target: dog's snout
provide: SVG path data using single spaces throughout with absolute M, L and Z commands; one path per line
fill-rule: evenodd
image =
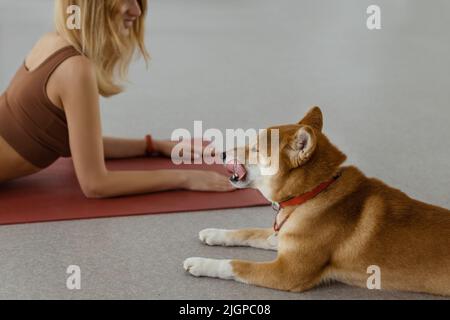
M 229 179 L 231 182 L 235 182 L 235 183 L 239 181 L 239 176 L 237 174 L 233 174 Z

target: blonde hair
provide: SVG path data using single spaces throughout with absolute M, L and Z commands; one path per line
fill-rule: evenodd
M 130 63 L 133 57 L 138 50 L 147 62 L 151 58 L 144 44 L 145 18 L 147 11 L 147 0 L 138 0 L 142 14 L 135 22 L 128 35 L 122 34 L 120 29 L 121 19 L 118 13 L 120 0 L 55 0 L 55 23 L 56 31 L 77 50 L 88 58 L 95 66 L 99 92 L 102 96 L 107 97 L 123 92 L 123 86 L 116 81 L 122 82 L 126 80 Z M 67 28 L 68 6 L 77 5 L 81 11 L 81 21 L 80 30 Z

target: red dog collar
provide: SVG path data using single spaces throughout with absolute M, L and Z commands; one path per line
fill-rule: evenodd
M 278 232 L 289 217 L 290 213 L 278 226 L 277 218 L 281 209 L 291 206 L 296 206 L 300 205 L 313 198 L 324 190 L 335 181 L 339 176 L 337 175 L 330 180 L 322 183 L 310 191 L 295 197 L 291 198 L 288 200 L 280 202 L 272 202 L 272 208 L 277 212 L 274 223 L 273 228 L 275 232 Z

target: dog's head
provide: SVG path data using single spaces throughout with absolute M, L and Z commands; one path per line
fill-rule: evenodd
M 275 126 L 261 131 L 255 142 L 240 148 L 228 151 L 224 154 L 226 168 L 234 175 L 229 179 L 236 188 L 256 188 L 269 200 L 279 202 L 310 190 L 319 184 L 329 179 L 337 172 L 338 168 L 345 160 L 346 156 L 333 145 L 322 132 L 323 120 L 321 109 L 317 107 L 313 107 L 298 124 Z

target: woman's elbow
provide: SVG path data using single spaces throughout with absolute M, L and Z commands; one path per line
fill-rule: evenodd
M 82 191 L 85 197 L 89 199 L 99 199 L 108 198 L 109 196 L 104 183 L 101 181 L 85 181 L 87 182 L 80 183 Z
M 99 189 L 84 189 L 83 187 L 83 193 L 86 198 L 91 199 L 100 199 L 107 198 L 107 196 Z

